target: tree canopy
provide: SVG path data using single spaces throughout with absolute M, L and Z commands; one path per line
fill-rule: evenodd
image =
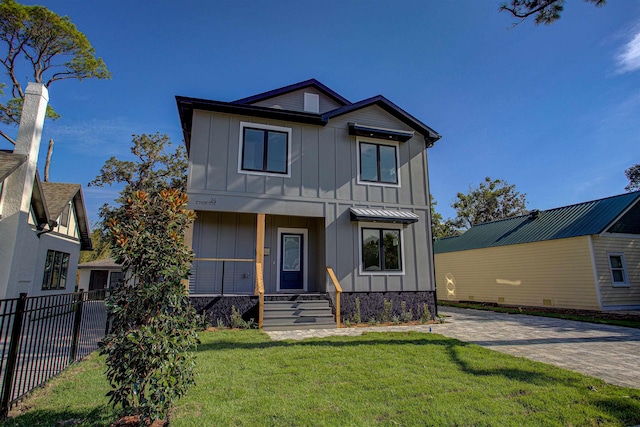
M 124 184 L 120 196 L 116 201 L 123 206 L 134 191 L 143 191 L 154 196 L 164 189 L 173 188 L 185 193 L 187 176 L 187 159 L 185 147 L 180 145 L 174 151 L 170 151 L 172 143 L 167 135 L 156 134 L 149 134 L 133 135 L 131 151 L 136 160 L 120 160 L 113 156 L 107 160 L 94 180 L 88 183 L 88 187 L 95 186 L 100 187 Z M 100 215 L 103 220 L 109 219 L 116 208 L 105 204 L 101 209 Z
M 44 84 L 47 88 L 55 81 L 70 79 L 81 80 L 91 78 L 108 79 L 111 75 L 102 59 L 95 56 L 95 51 L 85 35 L 77 29 L 67 16 L 60 16 L 43 6 L 30 6 L 22 5 L 13 0 L 1 0 L 0 5 L 0 63 L 4 66 L 9 82 L 11 99 L 0 105 L 0 122 L 11 125 L 19 124 L 24 93 L 20 77 L 25 75 L 34 82 Z M 50 106 L 46 114 L 50 119 L 59 117 Z M 11 142 L 16 143 L 5 133 L 0 130 L 0 135 Z
M 640 190 L 640 163 L 636 164 L 625 170 L 625 174 L 628 180 L 629 180 L 629 184 L 624 189 L 628 192 Z
M 548 25 L 552 24 L 560 18 L 564 8 L 565 0 L 510 0 L 504 1 L 498 10 L 509 12 L 513 16 L 520 19 L 521 22 L 531 16 L 535 15 L 535 25 L 543 24 Z M 606 0 L 582 0 L 589 3 L 593 3 L 596 7 L 600 7 L 606 5 Z
M 493 179 L 487 177 L 475 188 L 470 187 L 468 193 L 458 193 L 452 206 L 456 211 L 457 215 L 453 222 L 459 228 L 467 229 L 477 224 L 524 214 L 528 212 L 526 209 L 526 194 L 521 194 L 516 190 L 516 186 L 500 179 Z
M 459 232 L 456 228 L 453 222 L 450 218 L 443 222 L 443 216 L 434 209 L 437 203 L 432 195 L 430 194 L 431 227 L 432 229 L 432 237 L 435 241 L 446 237 L 453 236 L 459 234 Z

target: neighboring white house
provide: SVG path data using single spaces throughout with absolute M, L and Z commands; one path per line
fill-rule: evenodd
M 48 183 L 40 181 L 36 166 L 45 111 L 48 99 L 46 89 L 43 85 L 30 83 L 26 90 L 21 121 L 15 148 L 12 152 L 0 151 L 0 298 L 17 298 L 21 292 L 32 296 L 74 292 L 76 271 L 80 250 L 91 250 L 89 228 L 80 184 Z

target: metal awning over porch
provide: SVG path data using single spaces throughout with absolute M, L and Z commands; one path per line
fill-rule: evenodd
M 383 222 L 409 224 L 418 222 L 419 216 L 411 211 L 395 210 L 385 210 L 361 208 L 350 208 L 351 221 L 360 221 Z

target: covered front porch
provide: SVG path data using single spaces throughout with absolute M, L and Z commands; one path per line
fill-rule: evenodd
M 325 267 L 325 233 L 324 218 L 226 212 L 198 211 L 192 234 L 192 247 L 195 254 L 189 285 L 190 295 L 251 295 L 255 294 L 257 264 L 262 264 L 264 290 L 266 294 L 297 294 L 326 292 L 327 275 Z
M 203 302 L 199 310 L 213 312 L 212 318 L 223 318 L 226 312 L 231 312 L 231 306 L 258 321 L 261 328 L 263 316 L 268 320 L 273 313 L 269 313 L 269 306 L 277 307 L 277 311 L 283 311 L 286 304 L 292 305 L 285 316 L 298 317 L 294 322 L 305 323 L 303 306 L 317 309 L 318 302 L 306 302 L 325 299 L 330 302 L 329 313 L 333 318 L 332 309 L 339 314 L 339 286 L 333 283 L 335 275 L 327 269 L 325 259 L 325 231 L 324 218 L 242 213 L 200 211 L 192 231 L 191 240 L 195 256 L 188 286 L 191 297 Z

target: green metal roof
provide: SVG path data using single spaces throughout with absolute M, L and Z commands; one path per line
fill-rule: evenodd
M 442 253 L 510 245 L 596 234 L 606 231 L 640 234 L 640 223 L 636 220 L 640 214 L 640 192 L 633 192 L 606 198 L 538 212 L 537 217 L 534 213 L 476 225 L 460 236 L 442 239 L 435 242 L 434 247 L 434 253 Z M 616 221 L 624 213 L 623 217 Z

